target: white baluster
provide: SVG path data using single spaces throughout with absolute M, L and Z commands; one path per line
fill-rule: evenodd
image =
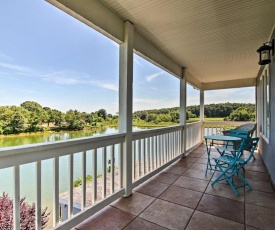
M 14 175 L 14 192 L 13 209 L 13 219 L 14 225 L 13 225 L 15 230 L 20 230 L 20 166 L 15 166 L 13 167 Z
M 106 162 L 107 161 L 106 156 L 106 147 L 103 147 L 102 152 L 103 153 L 102 158 L 102 198 L 104 199 L 106 196 L 106 173 L 107 169 Z
M 71 154 L 67 157 L 69 157 L 68 167 L 69 173 L 68 172 L 69 176 L 69 191 L 68 208 L 68 218 L 71 218 L 73 215 L 73 161 L 74 159 L 73 154 Z M 87 178 L 82 178 L 82 180 L 84 180 Z
M 59 157 L 57 157 L 53 159 L 53 190 L 54 194 L 53 201 L 53 226 L 55 227 L 59 222 Z
M 114 193 L 115 181 L 115 149 L 113 144 L 111 147 L 111 183 L 110 190 L 111 190 L 110 194 L 113 194 Z
M 36 185 L 36 200 L 35 205 L 36 205 L 35 209 L 36 215 L 35 213 L 36 219 L 35 221 L 36 227 L 35 229 L 40 230 L 42 228 L 41 219 L 41 161 L 39 161 L 35 163 Z
M 92 204 L 94 204 L 97 200 L 97 149 L 93 149 L 92 152 Z
M 82 196 L 81 209 L 84 210 L 86 206 L 86 179 L 83 178 L 86 178 L 86 151 L 85 151 L 83 152 L 82 153 Z

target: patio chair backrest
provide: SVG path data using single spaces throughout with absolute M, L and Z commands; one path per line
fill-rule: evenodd
M 258 123 L 248 123 L 241 125 L 235 128 L 235 130 L 247 130 L 249 133 L 249 137 L 252 137 L 255 130 L 256 130 L 257 124 Z M 224 135 L 228 135 L 229 131 L 230 130 L 223 130 L 222 133 Z
M 244 139 L 247 139 L 249 136 L 249 131 L 245 130 L 241 130 L 233 129 L 234 130 L 229 130 L 228 132 L 228 136 L 232 136 L 237 137 Z
M 255 150 L 256 150 L 259 140 L 259 138 L 257 137 L 255 138 L 249 138 L 244 140 L 241 147 L 242 147 L 243 150 L 248 150 L 250 153 L 248 157 L 249 158 L 246 158 L 243 164 L 247 164 L 253 156 Z

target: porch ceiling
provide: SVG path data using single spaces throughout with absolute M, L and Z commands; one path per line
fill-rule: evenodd
M 116 0 L 101 0 L 112 10 L 125 20 L 129 20 L 134 24 L 137 31 L 149 40 L 181 66 L 187 67 L 189 73 L 203 83 L 240 79 L 251 78 L 255 78 L 259 69 L 257 49 L 268 40 L 274 24 L 275 16 L 275 0 L 256 0 L 244 1 L 234 0 L 226 1 L 174 0 L 170 1 L 164 0 Z

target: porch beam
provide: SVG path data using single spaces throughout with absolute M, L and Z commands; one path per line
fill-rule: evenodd
M 251 87 L 256 86 L 256 78 L 249 78 L 247 79 L 240 79 L 224 81 L 211 82 L 207 83 L 203 83 L 204 89 L 205 90 L 210 90 L 225 89 L 234 88 L 247 87 Z
M 123 19 L 119 17 L 102 3 L 97 0 L 83 0 L 79 1 L 73 0 L 46 0 L 46 1 L 80 21 L 108 37 L 113 40 L 119 43 L 123 43 L 124 29 L 124 23 Z
M 125 196 L 127 197 L 132 194 L 132 119 L 133 97 L 133 52 L 134 30 L 134 26 L 128 20 L 124 24 L 124 43 L 120 45 L 119 68 L 119 133 L 125 133 L 125 141 L 123 145 L 123 173 L 122 171 L 123 179 L 123 186 L 125 189 Z
M 187 82 L 190 84 L 194 87 L 198 89 L 201 89 L 202 85 L 202 83 L 195 77 L 188 72 L 188 69 L 186 69 L 185 77 Z
M 175 76 L 179 78 L 181 78 L 182 72 L 182 67 L 178 64 L 176 63 L 164 53 L 154 45 L 136 31 L 135 30 L 135 34 L 134 45 L 135 53 L 145 59 L 164 70 Z
M 45 0 L 56 7 L 80 21 L 92 28 L 103 34 L 117 43 L 122 44 L 124 40 L 124 21 L 127 21 L 127 18 L 121 18 L 99 0 L 83 0 L 79 1 L 75 0 Z M 136 54 L 140 56 L 164 70 L 170 73 L 178 78 L 182 78 L 182 66 L 175 61 L 159 48 L 157 47 L 137 31 L 134 31 L 134 38 L 135 36 L 133 47 Z M 188 73 L 187 76 L 187 81 L 196 87 L 200 89 L 200 82 L 193 76 Z

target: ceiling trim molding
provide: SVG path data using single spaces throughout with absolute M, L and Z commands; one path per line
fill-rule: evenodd
M 176 63 L 171 59 L 164 53 L 139 33 L 139 32 L 135 31 L 134 41 L 134 45 L 135 53 L 152 63 L 163 69 L 168 72 L 177 77 L 180 78 L 182 77 L 182 67 Z
M 188 72 L 188 70 L 187 68 L 186 75 L 186 81 L 194 87 L 198 89 L 204 89 L 201 87 L 203 87 L 202 83 L 195 77 Z
M 212 90 L 223 89 L 236 88 L 247 87 L 251 87 L 256 86 L 256 78 L 249 78 L 245 79 L 240 79 L 225 81 L 220 81 L 207 83 L 203 83 L 204 90 Z

